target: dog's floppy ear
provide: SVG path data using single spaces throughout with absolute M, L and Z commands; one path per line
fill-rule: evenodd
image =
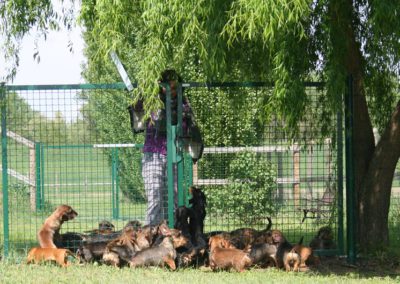
M 168 236 L 170 235 L 170 231 L 166 224 L 161 224 L 160 227 L 160 231 L 163 236 Z
M 225 239 L 221 239 L 222 243 L 222 246 L 225 248 L 230 248 L 231 245 L 229 241 Z

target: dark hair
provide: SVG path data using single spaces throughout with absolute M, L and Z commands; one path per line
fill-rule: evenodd
M 158 80 L 162 83 L 168 83 L 171 81 L 178 81 L 176 82 L 182 83 L 183 81 L 181 76 L 173 69 L 165 69 L 161 74 L 161 78 Z M 160 85 L 159 94 L 162 95 L 163 93 L 162 88 Z M 182 93 L 184 92 L 184 88 L 182 88 Z
M 166 69 L 161 73 L 161 77 L 160 81 L 163 83 L 168 83 L 171 81 L 176 81 L 182 83 L 182 77 L 173 69 Z

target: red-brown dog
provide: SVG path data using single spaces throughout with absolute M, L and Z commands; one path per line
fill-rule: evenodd
M 230 248 L 230 242 L 220 236 L 212 236 L 209 240 L 210 254 L 209 258 L 210 268 L 215 271 L 218 268 L 228 270 L 231 268 L 238 272 L 244 272 L 246 268 L 251 266 L 252 262 L 247 253 L 248 245 L 247 245 L 245 250 L 241 250 L 234 248 Z
M 71 206 L 65 205 L 59 205 L 56 209 L 45 221 L 43 225 L 38 234 L 38 240 L 41 248 L 57 248 L 54 243 L 54 239 L 61 239 L 59 232 L 61 226 L 63 222 L 71 220 L 75 218 L 79 214 L 70 207 Z
M 310 265 L 318 265 L 319 263 L 319 257 L 313 254 L 313 249 L 312 251 L 311 247 L 297 244 L 293 246 L 293 249 L 297 251 L 299 253 L 301 261 L 300 264 L 299 268 L 305 268 Z
M 70 255 L 75 258 L 74 254 L 69 250 L 68 249 L 46 248 L 34 247 L 28 252 L 27 263 L 28 264 L 30 264 L 33 260 L 35 264 L 37 264 L 43 261 L 54 261 L 61 265 L 61 266 L 67 268 L 70 264 L 69 260 L 67 262 L 68 256 L 69 255 Z

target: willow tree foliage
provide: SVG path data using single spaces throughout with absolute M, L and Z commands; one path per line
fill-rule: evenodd
M 92 48 L 90 55 L 90 68 L 108 60 L 110 50 L 118 50 L 131 67 L 130 72 L 139 86 L 138 91 L 145 94 L 147 114 L 160 105 L 157 95 L 157 81 L 160 70 L 170 66 L 183 73 L 189 68 L 202 76 L 198 80 L 210 81 L 223 80 L 258 81 L 274 82 L 274 90 L 266 101 L 262 100 L 265 113 L 275 112 L 283 118 L 294 137 L 298 131 L 298 121 L 305 116 L 308 101 L 302 82 L 311 78 L 326 81 L 326 91 L 322 107 L 326 113 L 335 113 L 341 104 L 347 75 L 352 75 L 354 95 L 354 125 L 357 240 L 362 248 L 373 248 L 381 244 L 388 245 L 388 217 L 393 174 L 400 155 L 400 105 L 398 101 L 398 73 L 400 50 L 400 0 L 368 0 L 230 0 L 212 1 L 202 0 L 136 1 L 82 0 L 79 20 L 86 29 L 88 48 Z M 375 146 L 372 128 L 377 127 L 381 134 L 380 141 Z M 43 29 L 37 16 L 27 27 L 38 26 Z M 19 36 L 18 29 L 6 29 L 6 33 Z M 49 1 L 34 1 L 35 6 Z M 9 16 L 5 21 L 14 21 Z M 4 16 L 4 7 L 0 11 Z M 46 6 L 45 11 L 52 11 Z M 22 23 L 27 23 L 22 16 Z
M 357 240 L 363 249 L 389 244 L 388 229 L 388 217 L 393 174 L 400 155 L 400 103 L 395 104 L 398 87 L 398 70 L 400 50 L 400 1 L 334 0 L 311 1 L 303 0 L 245 0 L 227 1 L 185 0 L 155 1 L 82 1 L 81 20 L 91 26 L 91 38 L 99 44 L 98 52 L 92 60 L 103 60 L 110 50 L 124 50 L 133 53 L 136 68 L 135 72 L 140 91 L 147 95 L 148 111 L 158 104 L 156 82 L 160 70 L 168 66 L 181 71 L 193 63 L 206 80 L 263 80 L 273 82 L 275 89 L 264 106 L 266 114 L 273 111 L 282 116 L 294 134 L 298 133 L 298 122 L 304 116 L 308 101 L 302 82 L 312 77 L 326 82 L 326 97 L 322 106 L 326 113 L 335 113 L 342 102 L 346 76 L 352 75 L 354 98 L 354 126 Z M 382 134 L 378 145 L 374 143 L 373 126 L 378 128 Z

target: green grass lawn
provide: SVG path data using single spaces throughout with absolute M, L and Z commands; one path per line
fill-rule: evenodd
M 251 269 L 243 273 L 219 271 L 221 272 L 213 272 L 207 269 L 197 269 L 189 268 L 173 271 L 156 267 L 132 269 L 128 267 L 122 268 L 116 268 L 108 266 L 92 264 L 81 266 L 74 264 L 65 269 L 55 265 L 39 265 L 11 264 L 2 262 L 0 265 L 0 279 L 1 283 L 153 283 L 199 283 L 203 284 L 208 283 L 314 283 L 399 283 L 400 276 L 396 276 L 396 272 L 394 271 L 375 273 L 369 273 L 361 272 L 357 269 L 344 269 L 341 271 L 332 272 L 330 269 L 310 272 L 286 272 L 272 268 L 267 270 L 257 269 Z

